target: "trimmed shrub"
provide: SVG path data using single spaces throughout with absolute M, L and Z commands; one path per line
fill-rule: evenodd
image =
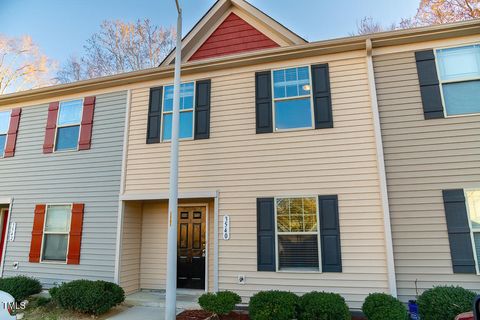
M 216 315 L 224 315 L 228 314 L 235 309 L 236 304 L 241 303 L 241 297 L 237 294 L 233 292 L 229 291 L 222 291 L 215 293 L 206 293 L 199 297 L 198 302 L 202 309 L 206 311 L 211 312 Z
M 466 312 L 472 311 L 473 303 L 476 294 L 473 292 L 461 287 L 447 286 L 438 286 L 440 287 L 435 287 L 426 291 L 418 298 L 417 303 L 418 303 L 420 316 L 422 320 L 435 320 L 439 319 L 446 320 L 452 320 L 459 314 Z
M 312 291 L 314 292 L 307 293 L 300 297 L 299 308 L 299 320 L 350 320 L 351 317 L 349 309 L 343 297 L 335 293 Z
M 362 310 L 366 317 L 370 320 L 380 320 L 384 319 L 395 320 L 408 320 L 408 315 L 406 307 L 399 300 L 392 296 L 384 293 L 373 293 L 368 295 L 363 304 Z
M 50 293 L 54 301 L 63 309 L 72 310 L 87 314 L 98 315 L 105 313 L 115 306 L 123 302 L 125 298 L 123 289 L 116 284 L 104 281 L 76 280 L 67 283 L 63 283 L 58 287 L 50 289 Z
M 15 276 L 17 277 L 3 278 L 0 279 L 0 290 L 8 293 L 13 296 L 13 297 L 17 302 L 21 302 L 30 296 L 41 292 L 42 287 L 39 281 L 35 279 L 24 276 Z
M 252 320 L 269 320 L 273 319 L 278 320 L 290 320 L 296 317 L 299 297 L 293 293 L 284 291 L 260 291 L 251 297 L 249 304 L 249 315 Z

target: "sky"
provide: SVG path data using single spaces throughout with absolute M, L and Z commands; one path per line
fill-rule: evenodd
M 168 27 L 176 25 L 176 12 L 174 0 L 0 0 L 0 33 L 9 36 L 19 36 L 28 34 L 46 55 L 62 64 L 72 55 L 82 55 L 84 42 L 95 32 L 99 30 L 101 21 L 118 19 L 131 22 L 148 17 L 155 24 Z M 362 17 L 370 16 L 385 25 L 397 22 L 403 17 L 412 17 L 415 13 L 420 0 L 253 0 L 249 2 L 309 41 L 316 41 L 347 36 L 356 30 L 356 26 Z M 183 26 L 184 34 L 189 31 L 216 0 L 180 0 L 183 7 L 184 17 Z

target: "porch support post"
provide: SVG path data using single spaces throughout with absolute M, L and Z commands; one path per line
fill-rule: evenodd
M 214 237 L 214 257 L 213 262 L 214 260 L 213 271 L 213 282 L 214 280 L 213 291 L 218 293 L 219 287 L 219 232 L 219 193 L 217 190 L 214 200 L 214 233 L 213 231 Z
M 171 151 L 170 168 L 170 175 L 168 213 L 169 222 L 168 229 L 167 264 L 166 287 L 165 320 L 176 320 L 176 314 L 177 265 L 177 235 L 178 213 L 178 162 L 179 110 L 181 75 L 181 51 L 182 29 L 182 12 L 178 0 L 176 0 L 176 4 L 178 13 L 177 21 L 176 54 L 175 59 L 174 82 L 173 114 L 172 121 Z

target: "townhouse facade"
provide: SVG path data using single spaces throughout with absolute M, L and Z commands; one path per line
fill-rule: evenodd
M 340 293 L 352 309 L 359 310 L 364 299 L 370 292 L 388 292 L 407 301 L 423 290 L 439 284 L 457 284 L 480 292 L 477 255 L 480 238 L 475 232 L 478 207 L 479 154 L 478 117 L 480 98 L 475 95 L 480 69 L 480 22 L 476 21 L 310 43 L 243 0 L 219 0 L 183 39 L 181 86 L 177 288 L 208 291 L 233 290 L 246 299 L 260 290 L 280 289 L 301 293 L 324 290 Z M 23 274 L 38 277 L 46 286 L 78 278 L 100 279 L 118 282 L 127 292 L 165 289 L 170 145 L 173 92 L 173 53 L 156 68 L 0 97 L 0 123 L 6 145 L 0 168 L 3 233 L 2 277 Z

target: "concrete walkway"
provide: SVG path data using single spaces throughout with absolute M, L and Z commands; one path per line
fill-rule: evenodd
M 141 291 L 127 296 L 125 302 L 125 304 L 132 307 L 120 313 L 107 319 L 108 320 L 128 320 L 132 319 L 153 320 L 163 320 L 165 311 L 165 291 Z M 192 309 L 199 309 L 199 306 L 197 302 L 199 296 L 205 292 L 202 290 L 177 290 L 177 314 L 178 314 L 185 310 Z

